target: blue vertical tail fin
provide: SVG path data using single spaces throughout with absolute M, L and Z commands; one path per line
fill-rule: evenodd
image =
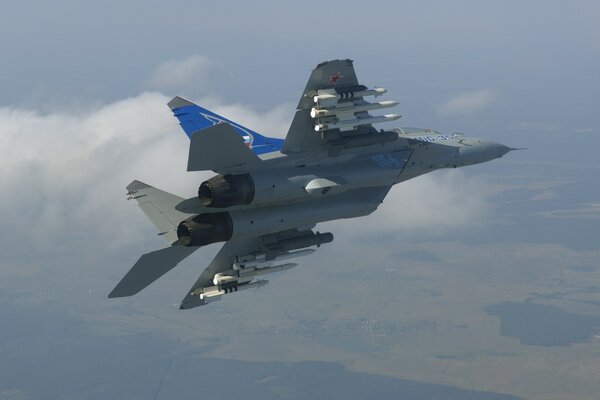
M 174 97 L 168 104 L 174 115 L 179 121 L 182 128 L 188 137 L 198 131 L 223 122 L 230 124 L 244 139 L 244 141 L 253 152 L 257 155 L 281 150 L 283 143 L 283 139 L 272 138 L 261 135 L 258 133 L 232 121 L 184 99 L 180 97 Z

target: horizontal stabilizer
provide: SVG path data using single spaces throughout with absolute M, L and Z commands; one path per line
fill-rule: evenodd
M 183 211 L 178 211 L 175 207 L 185 199 L 180 197 L 153 187 L 142 182 L 135 180 L 126 187 L 128 191 L 128 199 L 136 201 L 144 213 L 156 227 L 161 235 L 171 244 L 177 241 L 176 226 L 182 221 L 190 216 Z
M 199 171 L 208 170 L 219 171 L 238 166 L 256 163 L 262 161 L 244 142 L 243 138 L 235 132 L 234 128 L 229 123 L 221 123 L 196 132 L 191 137 L 187 171 Z
M 148 286 L 156 280 L 172 269 L 180 262 L 200 247 L 192 247 L 176 245 L 159 250 L 144 254 L 136 263 L 111 292 L 108 297 L 111 298 L 132 296 Z

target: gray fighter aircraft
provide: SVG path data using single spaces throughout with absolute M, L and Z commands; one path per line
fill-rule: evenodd
M 376 130 L 373 124 L 401 118 L 396 114 L 373 116 L 368 112 L 398 105 L 395 101 L 366 101 L 387 92 L 382 88 L 369 88 L 358 83 L 352 60 L 333 60 L 318 64 L 310 76 L 285 140 L 266 137 L 179 97 L 175 97 L 168 104 L 190 141 L 187 171 L 213 170 L 217 175 L 201 183 L 197 197 L 185 199 L 137 181 L 127 186 L 129 199 L 134 199 L 170 246 L 143 255 L 112 291 L 108 297 L 124 297 L 138 293 L 201 247 L 216 242 L 226 242 L 181 301 L 180 309 L 190 309 L 219 299 L 225 294 L 264 285 L 268 282 L 259 276 L 296 267 L 289 260 L 312 253 L 321 245 L 333 241 L 333 234 L 312 231 L 319 222 L 364 216 L 376 211 L 393 185 L 441 168 L 453 168 L 485 162 L 501 157 L 513 149 L 501 144 L 457 134 L 443 134 L 429 129 L 399 128 L 391 130 Z

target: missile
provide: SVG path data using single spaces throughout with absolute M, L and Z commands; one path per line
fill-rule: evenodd
M 383 101 L 381 102 L 370 103 L 354 105 L 353 103 L 348 103 L 347 102 L 348 106 L 343 106 L 344 103 L 338 104 L 338 106 L 334 108 L 326 109 L 328 108 L 312 108 L 311 112 L 310 114 L 312 118 L 318 118 L 338 115 L 346 113 L 352 113 L 368 111 L 373 110 L 394 107 L 400 103 L 397 101 Z
M 238 277 L 234 276 L 228 275 L 224 273 L 216 273 L 213 279 L 213 283 L 215 286 L 219 285 L 223 285 L 227 283 L 236 282 Z
M 225 295 L 225 291 L 220 289 L 219 286 L 214 286 L 210 287 L 206 287 L 203 292 L 199 294 L 200 299 L 205 299 L 223 295 L 224 293 Z
M 237 256 L 235 261 L 233 265 L 233 269 L 239 269 L 243 268 L 256 266 L 260 264 L 266 264 L 271 262 L 273 260 L 267 260 L 267 255 L 264 253 L 256 253 L 254 254 L 250 254 L 242 256 Z
M 303 250 L 299 250 L 286 253 L 280 255 L 276 257 L 276 261 L 290 259 L 305 256 L 313 253 L 317 250 L 313 249 L 301 249 Z
M 273 262 L 278 261 L 286 260 L 299 257 L 305 256 L 311 254 L 317 250 L 311 249 L 303 249 L 297 251 L 282 253 L 278 255 L 274 258 L 270 260 L 266 260 L 266 255 L 263 253 L 257 255 L 253 255 L 241 257 L 238 257 L 237 261 L 233 265 L 233 269 L 235 270 L 251 268 L 255 267 L 258 268 L 266 266 L 270 266 Z
M 274 250 L 288 251 L 306 248 L 304 247 L 316 246 L 318 247 L 323 244 L 333 242 L 333 234 L 329 233 L 316 233 L 316 234 L 287 239 L 280 240 L 274 243 L 266 245 L 271 249 Z
M 245 279 L 249 277 L 252 277 L 281 271 L 288 270 L 297 266 L 297 263 L 284 263 L 286 264 L 277 265 L 269 267 L 259 268 L 249 270 L 245 269 L 239 271 L 240 279 Z
M 215 274 L 213 281 L 214 285 L 228 286 L 235 286 L 252 280 L 255 276 L 282 271 L 288 270 L 297 266 L 297 263 L 286 263 L 277 265 L 259 268 L 255 267 L 245 268 L 237 270 L 233 269 L 220 273 Z
M 351 92 L 353 91 L 339 93 L 332 89 L 319 90 L 317 95 L 313 97 L 314 103 L 318 103 L 325 100 L 329 101 L 336 100 L 348 100 L 360 97 L 371 96 L 378 96 L 382 95 L 388 91 L 383 88 L 375 88 L 366 90 Z
M 265 285 L 270 281 L 267 280 L 259 280 L 259 281 L 247 283 L 237 286 L 230 287 L 223 289 L 219 286 L 205 287 L 199 295 L 200 299 L 208 299 L 226 294 L 248 289 L 261 287 Z M 191 295 L 198 295 L 195 290 Z
M 360 118 L 344 121 L 335 122 L 323 124 L 316 124 L 314 128 L 316 132 L 332 129 L 339 128 L 337 129 L 348 130 L 346 129 L 358 126 L 391 121 L 399 119 L 401 116 L 397 114 L 385 114 L 387 115 L 371 117 Z
M 282 264 L 260 268 L 253 267 L 236 270 L 234 269 L 215 274 L 212 281 L 215 286 L 218 286 L 223 289 L 240 286 L 252 280 L 255 276 L 271 273 L 288 270 L 297 266 L 297 263 L 286 263 Z

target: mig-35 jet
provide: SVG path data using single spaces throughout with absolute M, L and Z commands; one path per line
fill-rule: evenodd
M 318 222 L 366 216 L 377 209 L 393 185 L 442 168 L 453 168 L 485 162 L 501 157 L 513 149 L 501 144 L 457 134 L 443 134 L 429 129 L 399 128 L 391 130 L 376 130 L 373 124 L 399 119 L 397 113 L 374 116 L 370 112 L 397 106 L 397 101 L 367 101 L 387 93 L 383 88 L 369 88 L 358 83 L 352 60 L 333 60 L 318 64 L 312 73 L 297 105 L 297 110 L 285 139 L 267 137 L 179 97 L 172 99 L 168 104 L 190 141 L 187 171 L 214 171 L 217 175 L 200 184 L 197 197 L 185 199 L 137 181 L 127 185 L 128 199 L 134 199 L 170 246 L 143 255 L 112 291 L 108 297 L 125 297 L 138 293 L 201 247 L 216 242 L 226 242 L 180 303 L 180 309 L 188 309 L 220 299 L 225 294 L 264 285 L 263 275 L 296 267 L 290 260 L 315 252 L 314 248 L 333 240 L 333 234 L 313 231 Z

